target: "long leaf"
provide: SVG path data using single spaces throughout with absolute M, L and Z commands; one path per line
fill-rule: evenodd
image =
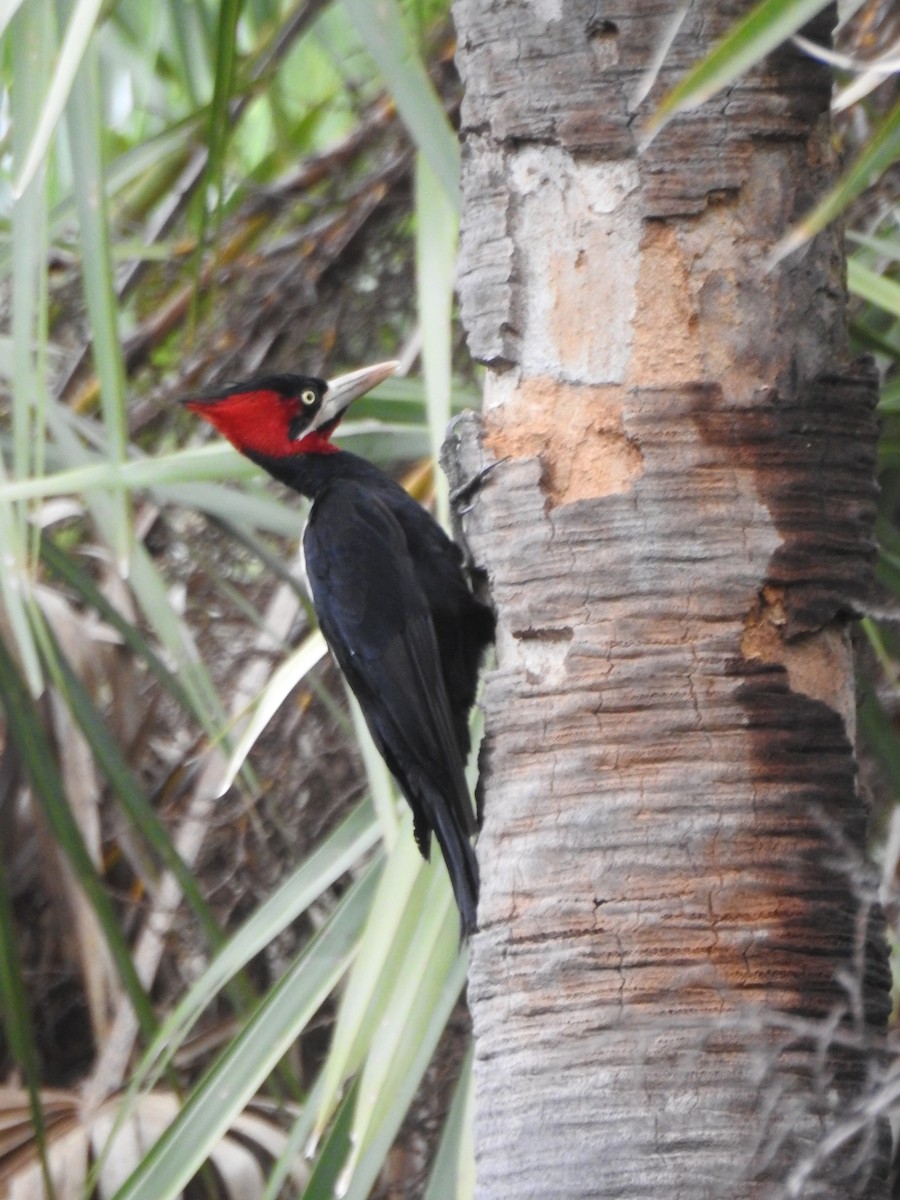
M 3 6 L 0 9 L 0 37 L 2 35 L 20 7 L 24 0 L 4 0 Z
M 323 1068 L 321 1094 L 313 1135 L 316 1140 L 321 1137 L 332 1117 L 339 1093 L 347 1078 L 359 1069 L 376 1034 L 397 979 L 401 977 L 404 961 L 430 881 L 407 823 L 387 860 L 360 943 L 360 948 L 344 990 L 328 1057 Z
M 308 636 L 303 642 L 278 668 L 272 675 L 257 699 L 247 725 L 236 742 L 224 770 L 220 791 L 221 795 L 230 787 L 245 761 L 254 744 L 289 694 L 325 655 L 327 650 L 322 634 L 317 631 Z
M 453 207 L 458 211 L 460 203 L 459 181 L 460 169 L 460 154 L 458 142 L 406 26 L 398 0 L 343 0 L 344 7 L 355 23 L 365 47 L 377 64 L 389 88 L 402 118 L 420 151 L 425 155 Z
M 45 381 L 46 335 L 44 265 L 47 250 L 46 173 L 42 170 L 32 179 L 25 193 L 14 202 L 11 221 L 13 277 L 11 287 L 12 317 L 12 405 L 13 471 L 27 470 L 40 456 L 36 449 L 42 442 L 43 428 L 38 431 Z M 17 14 L 12 29 L 12 145 L 14 165 L 20 164 L 37 119 L 42 81 L 48 72 L 51 60 L 52 11 L 46 2 L 31 4 Z M 7 499 L 0 499 L 0 553 L 5 567 L 0 573 L 0 597 L 31 694 L 37 696 L 43 687 L 39 661 L 28 616 L 30 580 L 24 509 Z M 7 481 L 7 464 L 0 456 L 0 486 Z
M 470 1200 L 474 1197 L 475 1175 L 473 1136 L 473 1122 L 474 1084 L 473 1071 L 474 1049 L 471 1041 L 465 1055 L 453 1099 L 448 1113 L 423 1200 Z
M 363 803 L 317 848 L 227 942 L 163 1024 L 132 1076 L 131 1089 L 135 1091 L 156 1079 L 209 1003 L 227 982 L 346 872 L 356 867 L 377 842 L 378 829 L 370 803 Z
M 199 481 L 252 479 L 260 476 L 260 469 L 225 444 L 218 442 L 208 445 L 151 457 L 143 456 L 119 463 L 113 458 L 83 455 L 91 460 L 42 478 L 13 480 L 0 486 L 0 500 L 10 501 L 73 494 L 84 494 L 97 489 L 125 488 L 129 489 L 152 488 L 163 498 L 170 496 L 167 485 L 188 485 Z M 393 442 L 397 455 L 405 456 L 409 449 L 405 442 L 397 443 L 397 438 L 414 436 L 408 427 L 379 426 L 378 432 Z M 342 431 L 342 441 L 372 433 L 348 421 L 347 429 Z
M 364 1200 L 369 1194 L 435 1051 L 437 1044 L 465 984 L 467 957 L 459 953 L 446 971 L 442 962 L 436 977 L 423 977 L 407 1015 L 404 1040 L 392 1061 L 381 1092 L 379 1105 L 370 1111 L 361 1138 L 355 1124 L 353 1138 L 360 1137 L 338 1186 L 339 1192 L 349 1200 Z M 450 904 L 445 914 L 444 937 L 454 940 L 458 931 L 455 908 Z M 364 1099 L 361 1091 L 356 1114 L 358 1119 Z
M 432 460 L 438 461 L 451 413 L 452 367 L 452 310 L 458 226 L 458 216 L 424 155 L 417 155 L 415 181 L 417 272 L 418 303 L 422 335 L 422 356 Z M 436 473 L 437 510 L 439 518 L 445 526 L 449 522 L 448 491 L 444 473 Z
M 882 309 L 896 318 L 900 318 L 900 284 L 893 280 L 870 269 L 852 257 L 847 262 L 849 290 L 855 295 Z
M 21 196 L 38 170 L 47 153 L 49 144 L 66 103 L 77 73 L 90 41 L 102 4 L 102 0 L 78 0 L 69 10 L 66 30 L 55 70 L 52 75 L 41 115 L 20 169 L 13 184 L 13 196 Z
M 421 1002 L 428 1004 L 427 997 L 440 994 L 444 980 L 459 958 L 467 962 L 467 949 L 459 946 L 457 916 L 443 864 L 436 861 L 425 865 L 422 873 L 427 884 L 422 903 L 413 908 L 417 917 L 406 953 L 404 966 L 397 971 L 392 992 L 385 1006 L 377 1038 L 373 1042 L 362 1073 L 359 1105 L 354 1121 L 354 1147 L 360 1154 L 366 1145 L 368 1130 L 378 1119 L 385 1100 L 392 1092 L 387 1083 L 404 1061 L 410 1040 L 409 1022 Z
M 678 111 L 696 108 L 720 90 L 733 82 L 825 8 L 831 0 L 763 0 L 749 11 L 702 61 L 666 95 L 645 126 L 645 133 L 650 137 Z
M 195 1174 L 223 1134 L 331 992 L 350 963 L 378 874 L 372 867 L 342 898 L 332 917 L 271 992 L 240 1036 L 232 1043 L 192 1093 L 180 1115 L 137 1168 L 129 1180 L 117 1191 L 113 1200 L 172 1200 Z
M 331 1200 L 337 1193 L 337 1183 L 345 1161 L 351 1149 L 352 1123 L 358 1096 L 358 1079 L 349 1086 L 339 1106 L 327 1139 L 316 1156 L 314 1168 L 302 1196 L 302 1200 Z
M 215 196 L 214 226 L 216 236 L 220 227 L 224 204 L 225 154 L 232 131 L 231 109 L 235 70 L 237 23 L 243 0 L 220 0 L 215 46 L 216 50 L 213 95 L 209 110 L 206 144 L 207 151 L 203 186 L 200 190 L 201 205 L 195 262 L 195 275 L 198 279 L 203 253 L 206 246 L 210 212 L 206 200 L 211 195 Z
M 12 335 L 14 360 L 12 409 L 13 471 L 18 478 L 27 477 L 35 466 L 40 470 L 44 434 L 40 399 L 46 386 L 43 369 L 47 355 L 45 263 L 48 251 L 48 233 L 46 171 L 44 163 L 13 207 L 11 225 L 12 261 Z M 47 0 L 38 0 L 20 14 L 12 29 L 13 86 L 14 104 L 12 137 L 14 160 L 18 161 L 38 118 L 46 74 L 52 62 L 52 11 Z
M 307 1101 L 298 1115 L 288 1135 L 284 1149 L 275 1162 L 268 1178 L 261 1200 L 281 1200 L 284 1194 L 284 1185 L 295 1172 L 297 1161 L 303 1158 L 319 1096 L 321 1075 L 310 1091 Z
M 858 156 L 836 184 L 823 198 L 808 215 L 798 222 L 786 237 L 782 239 L 773 252 L 772 258 L 775 263 L 798 248 L 841 214 L 855 198 L 879 179 L 884 172 L 900 158 L 900 98 L 893 108 L 880 120 Z
M 125 372 L 118 326 L 118 312 L 110 247 L 101 138 L 104 126 L 99 90 L 99 67 L 96 45 L 90 42 L 84 49 L 82 62 L 73 82 L 65 119 L 74 169 L 73 178 L 82 252 L 82 265 L 85 293 L 90 321 L 93 356 L 100 385 L 107 453 L 111 461 L 121 463 L 126 457 L 127 425 L 125 414 Z M 127 561 L 131 528 L 126 491 L 117 485 L 112 492 L 110 510 L 113 525 L 106 531 L 118 560 L 123 566 Z M 71 9 L 74 20 L 81 5 Z

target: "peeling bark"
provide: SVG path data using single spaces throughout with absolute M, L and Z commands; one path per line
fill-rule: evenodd
M 774 54 L 742 83 L 640 146 L 640 122 L 666 88 L 722 34 L 744 3 L 692 3 L 648 94 L 638 101 L 671 7 L 641 0 L 598 7 L 593 0 L 536 0 L 528 5 L 456 0 L 463 106 L 465 212 L 459 287 L 471 350 L 488 365 L 483 430 L 470 418 L 457 424 L 451 460 L 459 481 L 498 459 L 463 517 L 468 542 L 498 608 L 497 666 L 486 683 L 481 929 L 473 942 L 469 994 L 476 1034 L 476 1140 L 479 1197 L 761 1196 L 796 1184 L 797 1194 L 848 1197 L 885 1195 L 883 1130 L 873 1125 L 828 1158 L 819 1151 L 873 1079 L 889 996 L 885 953 L 863 852 L 865 813 L 856 787 L 854 707 L 848 621 L 865 595 L 872 569 L 875 379 L 868 364 L 848 361 L 840 237 L 828 231 L 795 259 L 769 270 L 770 248 L 833 175 L 827 71 L 788 48 Z M 827 41 L 829 13 L 810 33 Z

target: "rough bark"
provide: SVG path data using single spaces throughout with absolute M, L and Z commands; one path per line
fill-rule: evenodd
M 770 269 L 770 249 L 833 174 L 828 72 L 788 48 L 774 54 L 743 82 L 640 147 L 640 121 L 679 74 L 708 49 L 745 5 L 693 2 L 648 95 L 638 101 L 672 7 L 645 0 L 599 6 L 592 0 L 455 0 L 463 81 L 464 207 L 460 297 L 472 352 L 488 365 L 483 436 L 473 419 L 457 425 L 453 457 L 458 481 L 503 458 L 467 505 L 465 533 L 498 609 L 497 665 L 486 683 L 481 929 L 473 942 L 469 994 L 476 1035 L 476 1142 L 479 1197 L 726 1197 L 780 1193 L 875 1197 L 885 1192 L 883 1130 L 841 1124 L 872 1080 L 888 1003 L 886 960 L 862 851 L 866 815 L 856 786 L 854 700 L 848 623 L 871 577 L 874 504 L 874 378 L 869 365 L 848 361 L 841 239 L 829 231 L 796 258 Z M 828 19 L 810 33 L 827 39 Z

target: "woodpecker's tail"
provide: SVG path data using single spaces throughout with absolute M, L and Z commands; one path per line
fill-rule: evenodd
M 435 813 L 434 831 L 447 867 L 460 916 L 461 938 L 466 939 L 477 928 L 477 908 L 479 892 L 479 870 L 475 851 L 468 837 L 442 803 Z
M 469 836 L 475 832 L 474 818 L 461 771 L 452 801 L 421 771 L 411 771 L 406 776 L 403 788 L 413 810 L 416 841 L 424 857 L 429 857 L 431 831 L 435 835 L 447 868 L 460 916 L 462 939 L 466 938 L 477 928 L 477 908 L 479 892 L 479 872 L 477 858 Z

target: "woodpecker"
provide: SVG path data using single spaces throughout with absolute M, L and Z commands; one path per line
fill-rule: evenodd
M 412 809 L 415 841 L 426 860 L 434 832 L 451 878 L 464 938 L 475 928 L 480 873 L 471 840 L 477 827 L 464 771 L 470 748 L 469 720 L 483 654 L 494 637 L 494 612 L 473 596 L 464 570 L 462 554 L 429 513 L 397 483 L 369 461 L 337 447 L 331 439 L 350 403 L 392 374 L 398 364 L 386 361 L 327 381 L 313 376 L 274 374 L 213 388 L 184 398 L 186 407 L 212 424 L 241 452 L 278 480 L 313 501 L 302 540 L 307 574 L 319 625 L 333 655 L 358 700 L 374 742 Z

